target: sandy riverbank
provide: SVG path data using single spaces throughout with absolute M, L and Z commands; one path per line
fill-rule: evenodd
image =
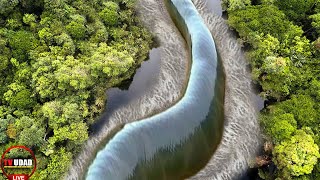
M 258 107 L 255 100 L 255 94 L 251 82 L 251 77 L 247 62 L 245 58 L 244 53 L 236 38 L 229 28 L 225 21 L 222 17 L 207 13 L 206 6 L 201 0 L 193 0 L 196 6 L 212 34 L 224 65 L 226 76 L 225 113 L 225 123 L 224 132 L 221 143 L 217 150 L 206 167 L 193 177 L 189 179 L 209 180 L 234 179 L 239 179 L 241 175 L 246 171 L 250 163 L 252 163 L 259 148 L 261 141 L 260 127 L 258 121 Z
M 174 25 L 161 1 L 149 0 L 139 0 L 138 7 L 139 15 L 145 24 L 156 37 L 160 44 L 159 48 L 161 59 L 159 75 L 154 84 L 150 89 L 146 90 L 144 94 L 131 101 L 127 104 L 115 110 L 105 121 L 104 127 L 87 141 L 79 155 L 73 162 L 65 179 L 81 179 L 84 172 L 87 167 L 87 163 L 92 161 L 94 157 L 97 148 L 99 144 L 117 125 L 141 119 L 168 108 L 178 101 L 182 95 L 187 81 L 188 63 L 187 51 L 185 43 L 179 32 Z

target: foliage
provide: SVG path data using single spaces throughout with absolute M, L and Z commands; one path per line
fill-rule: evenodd
M 59 179 L 63 176 L 65 171 L 66 171 L 69 166 L 72 159 L 72 155 L 71 152 L 67 152 L 64 148 L 62 148 L 56 152 L 57 153 L 50 156 L 50 161 L 46 169 L 39 172 L 33 176 L 33 178 L 38 179 L 43 179 L 54 180 Z
M 275 3 L 279 8 L 280 9 L 286 14 L 289 19 L 293 21 L 297 21 L 302 20 L 306 18 L 308 13 L 310 12 L 317 2 L 317 0 L 276 0 Z
M 31 50 L 35 49 L 38 45 L 38 41 L 35 36 L 31 33 L 23 30 L 16 32 L 11 32 L 9 35 L 9 45 L 11 49 L 13 57 L 21 62 L 28 60 L 28 52 Z
M 285 112 L 292 113 L 297 121 L 300 127 L 307 126 L 311 127 L 318 123 L 319 121 L 315 107 L 315 102 L 310 96 L 306 95 L 295 95 L 290 98 L 290 99 L 283 102 L 278 105 L 281 109 L 282 108 Z
M 8 138 L 7 135 L 6 131 L 7 129 L 8 123 L 9 122 L 4 119 L 0 119 L 1 126 L 0 127 L 0 145 L 6 143 Z
M 129 79 L 134 74 L 135 70 L 148 55 L 152 42 L 152 36 L 141 24 L 136 16 L 134 0 L 114 1 L 91 1 L 79 0 L 75 1 L 45 0 L 38 0 L 34 1 L 28 0 L 0 0 L 0 56 L 0 144 L 0 151 L 11 145 L 20 144 L 32 148 L 40 162 L 39 167 L 33 179 L 60 179 L 66 171 L 73 158 L 79 151 L 83 143 L 88 139 L 90 126 L 105 108 L 106 100 L 105 90 L 118 85 L 123 81 Z
M 231 11 L 228 21 L 231 27 L 236 28 L 242 38 L 252 44 L 251 38 L 255 35 L 259 35 L 262 33 L 267 35 L 268 34 L 280 40 L 280 42 L 285 41 L 291 41 L 297 36 L 301 36 L 303 32 L 301 28 L 295 25 L 289 21 L 283 12 L 279 10 L 276 6 L 272 5 L 259 5 L 255 6 L 247 6 L 245 10 Z
M 277 143 L 290 138 L 292 135 L 297 129 L 297 123 L 295 119 L 294 118 L 293 114 L 287 113 L 282 114 L 282 113 L 277 112 L 273 112 L 272 115 L 263 115 L 261 119 L 262 123 L 264 123 L 265 130 L 268 135 L 274 139 L 275 143 Z
M 80 15 L 75 15 L 71 16 L 72 21 L 66 26 L 66 28 L 68 32 L 72 37 L 77 39 L 84 38 L 86 34 L 86 29 L 85 25 L 86 21 L 85 17 L 84 17 Z
M 313 27 L 317 30 L 318 33 L 320 33 L 320 13 L 316 13 L 318 14 L 314 14 L 308 17 L 311 18 L 312 22 L 313 23 L 311 23 Z
M 254 1 L 256 5 L 250 5 L 232 10 L 228 8 L 228 13 L 229 17 L 228 21 L 229 25 L 237 31 L 247 50 L 246 54 L 252 68 L 252 76 L 254 81 L 261 87 L 261 91 L 260 95 L 267 101 L 268 105 L 261 113 L 260 120 L 262 128 L 268 139 L 272 140 L 274 147 L 272 160 L 278 168 L 275 170 L 263 168 L 259 169 L 259 175 L 265 179 L 319 179 L 320 170 L 319 155 L 320 135 L 320 104 L 320 38 L 314 38 L 317 33 L 315 30 L 319 32 L 319 14 L 320 10 L 318 1 L 312 0 L 303 1 L 301 0 L 287 1 L 273 0 Z M 312 34 L 306 37 L 304 35 Z M 270 156 L 267 152 L 266 156 Z
M 302 36 L 303 32 L 301 28 L 295 25 L 287 19 L 284 13 L 279 10 L 275 5 L 265 5 L 248 6 L 245 10 L 231 11 L 230 13 L 228 21 L 231 27 L 235 28 L 246 44 L 251 47 L 247 54 L 253 67 L 253 77 L 262 87 L 264 92 L 261 94 L 266 98 L 272 98 L 278 100 L 283 99 L 296 90 L 297 84 L 306 83 L 311 76 L 305 77 L 302 78 L 302 71 L 308 63 L 310 64 L 312 53 L 310 47 L 310 41 Z M 277 86 L 282 82 L 283 86 Z
M 303 130 L 298 130 L 294 136 L 292 136 L 290 140 L 285 140 L 280 144 L 275 147 L 273 152 L 274 156 L 273 159 L 278 168 L 282 170 L 282 176 L 287 179 L 291 176 L 298 176 L 312 173 L 313 168 L 315 164 L 316 166 L 317 160 L 320 156 L 318 146 L 314 142 L 312 136 L 307 134 Z
M 0 14 L 2 15 L 6 15 L 10 13 L 14 8 L 14 7 L 18 5 L 19 1 L 17 0 L 0 0 Z
M 117 3 L 111 2 L 109 1 L 104 3 L 104 8 L 99 14 L 99 15 L 104 23 L 107 25 L 111 25 L 112 26 L 117 24 L 118 22 L 119 15 L 118 13 L 119 7 Z
M 31 97 L 31 92 L 29 90 L 25 89 L 16 93 L 16 95 L 13 95 L 9 101 L 10 106 L 19 109 L 24 109 L 31 108 L 35 103 Z
M 251 4 L 251 1 L 249 0 L 222 0 L 222 5 L 223 9 L 230 11 L 238 10 L 241 9 L 245 9 L 246 7 L 247 6 Z
M 281 97 L 289 95 L 292 85 L 292 81 L 294 81 L 295 76 L 291 73 L 290 69 L 290 65 L 291 61 L 287 58 L 268 56 L 263 62 L 261 68 L 257 69 L 255 72 L 259 71 L 260 84 L 262 88 L 265 92 L 262 94 L 266 97 L 273 97 L 277 99 L 280 99 Z M 283 86 L 278 86 L 278 84 L 280 84 L 283 83 Z

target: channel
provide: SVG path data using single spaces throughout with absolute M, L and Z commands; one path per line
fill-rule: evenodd
M 225 78 L 221 61 L 218 57 L 214 42 L 210 32 L 201 18 L 191 0 L 167 0 L 166 4 L 170 14 L 176 25 L 184 37 L 189 47 L 190 55 L 192 64 L 188 83 L 184 94 L 180 101 L 168 109 L 156 115 L 134 122 L 126 124 L 114 137 L 109 140 L 103 149 L 99 152 L 91 165 L 87 173 L 87 179 L 110 179 L 114 180 L 121 179 L 183 179 L 191 176 L 204 167 L 211 157 L 221 140 L 223 129 L 224 112 L 223 108 L 224 104 L 224 98 Z

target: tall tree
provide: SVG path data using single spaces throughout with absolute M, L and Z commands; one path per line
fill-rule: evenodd
M 276 146 L 273 152 L 274 157 L 273 160 L 277 166 L 282 172 L 281 176 L 286 179 L 290 178 L 290 176 L 298 176 L 308 174 L 312 172 L 314 166 L 316 165 L 318 158 L 320 158 L 319 150 L 318 146 L 314 142 L 312 136 L 307 134 L 303 130 L 298 130 L 294 136 L 292 136 L 290 140 L 283 141 L 282 143 Z

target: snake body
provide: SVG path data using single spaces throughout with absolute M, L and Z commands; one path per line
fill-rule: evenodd
M 165 0 L 167 8 L 171 17 L 180 31 L 189 46 L 191 61 L 191 66 L 189 80 L 183 97 L 176 104 L 160 113 L 144 119 L 127 124 L 107 142 L 105 146 L 97 155 L 87 172 L 86 179 L 91 180 L 97 180 L 101 179 L 114 180 L 137 179 L 137 180 L 150 179 L 181 179 L 189 177 L 205 166 L 217 147 L 221 139 L 223 130 L 224 111 L 223 107 L 224 103 L 224 89 L 225 77 L 222 65 L 217 53 L 214 41 L 210 32 L 202 20 L 191 0 Z

